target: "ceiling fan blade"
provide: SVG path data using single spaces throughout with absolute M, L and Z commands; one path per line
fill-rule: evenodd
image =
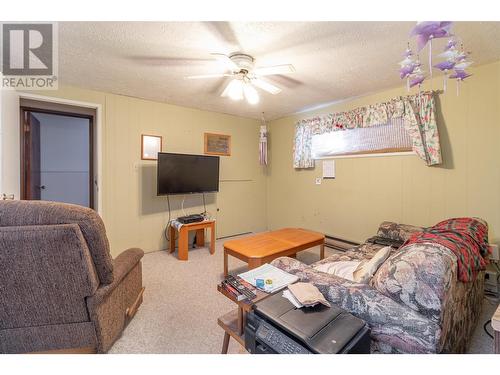
M 184 57 L 162 56 L 127 56 L 127 58 L 137 63 L 142 65 L 157 66 L 161 67 L 164 66 L 176 66 L 197 65 L 206 64 L 214 61 L 208 58 L 196 58 Z
M 274 95 L 275 95 L 281 92 L 282 90 L 278 87 L 262 79 L 258 78 L 253 78 L 250 82 L 255 86 L 261 89 Z
M 223 97 L 228 97 L 229 95 L 230 88 L 232 80 L 231 82 L 227 83 L 225 89 L 223 91 L 220 96 Z
M 233 28 L 230 22 L 224 21 L 210 21 L 206 22 L 199 22 L 206 27 L 208 31 L 216 37 L 222 44 L 226 46 L 226 52 L 231 51 L 239 51 L 243 49 L 238 40 L 236 36 Z
M 220 74 L 215 74 L 197 75 L 184 77 L 187 79 L 200 79 L 211 78 L 215 78 L 228 77 L 232 75 L 230 74 L 218 73 Z
M 239 71 L 240 69 L 236 63 L 230 59 L 227 55 L 215 53 L 210 54 L 216 59 L 224 64 L 227 68 L 228 69 L 232 71 Z
M 285 74 L 293 73 L 295 72 L 295 68 L 290 64 L 286 64 L 284 65 L 280 65 L 265 67 L 257 68 L 252 71 L 252 73 L 253 73 L 260 76 L 272 75 Z

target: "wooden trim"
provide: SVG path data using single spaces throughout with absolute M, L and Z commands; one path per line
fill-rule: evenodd
M 215 133 L 204 133 L 204 154 L 208 155 L 227 156 L 231 156 L 231 135 Z M 213 152 L 208 151 L 208 137 L 211 136 L 215 136 L 226 137 L 228 140 L 228 151 L 227 153 Z
M 156 157 L 144 157 L 144 138 L 145 136 L 150 137 L 160 138 L 160 148 L 159 152 L 162 152 L 163 148 L 163 137 L 158 135 L 146 134 L 141 134 L 141 160 L 158 160 L 158 158 Z
M 47 111 L 51 113 L 56 112 L 77 114 L 91 116 L 96 116 L 96 107 L 92 107 L 75 104 L 69 104 L 51 101 L 47 101 L 46 98 L 42 98 L 38 99 L 23 97 L 24 93 L 20 96 L 20 106 L 27 108 L 34 108 L 39 111 Z
M 143 301 L 143 295 L 146 287 L 142 287 L 136 299 L 132 305 L 126 309 L 126 321 L 125 325 L 126 325 L 132 320 Z
M 28 194 L 27 189 L 29 185 L 29 181 L 27 177 L 26 158 L 26 153 L 27 151 L 25 145 L 26 140 L 25 137 L 25 126 L 27 126 L 26 122 L 26 116 L 27 112 L 24 111 L 22 107 L 20 109 L 20 125 L 19 129 L 20 133 L 20 178 L 20 199 L 25 200 Z
M 334 158 L 338 156 L 345 156 L 366 155 L 376 154 L 395 153 L 399 153 L 412 151 L 412 147 L 405 147 L 401 148 L 391 148 L 372 150 L 347 153 L 339 153 L 326 156 L 320 158 Z
M 68 112 L 60 110 L 52 110 L 44 109 L 28 106 L 20 106 L 20 108 L 29 112 L 43 113 L 57 115 L 69 117 L 84 118 L 90 119 L 91 118 L 96 117 L 93 115 L 86 114 L 74 112 Z
M 79 348 L 55 349 L 53 350 L 41 351 L 26 353 L 29 354 L 96 354 L 97 352 L 95 347 L 81 347 Z
M 89 204 L 90 208 L 95 208 L 94 185 L 94 129 L 94 118 L 92 115 L 89 119 Z

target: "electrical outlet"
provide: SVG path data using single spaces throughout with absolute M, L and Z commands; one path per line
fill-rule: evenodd
M 319 177 L 315 179 L 315 184 L 317 185 L 321 185 L 322 181 L 322 178 Z

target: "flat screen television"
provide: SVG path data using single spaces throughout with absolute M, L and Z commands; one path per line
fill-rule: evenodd
M 219 156 L 214 156 L 196 155 L 172 153 L 158 153 L 157 178 L 157 195 L 186 194 L 212 192 L 219 192 Z

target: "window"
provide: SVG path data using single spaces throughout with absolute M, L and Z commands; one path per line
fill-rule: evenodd
M 412 145 L 410 137 L 404 127 L 402 118 L 393 119 L 386 125 L 341 130 L 312 136 L 312 154 L 315 159 L 333 156 L 348 155 L 354 155 L 401 152 L 407 152 L 412 150 Z

